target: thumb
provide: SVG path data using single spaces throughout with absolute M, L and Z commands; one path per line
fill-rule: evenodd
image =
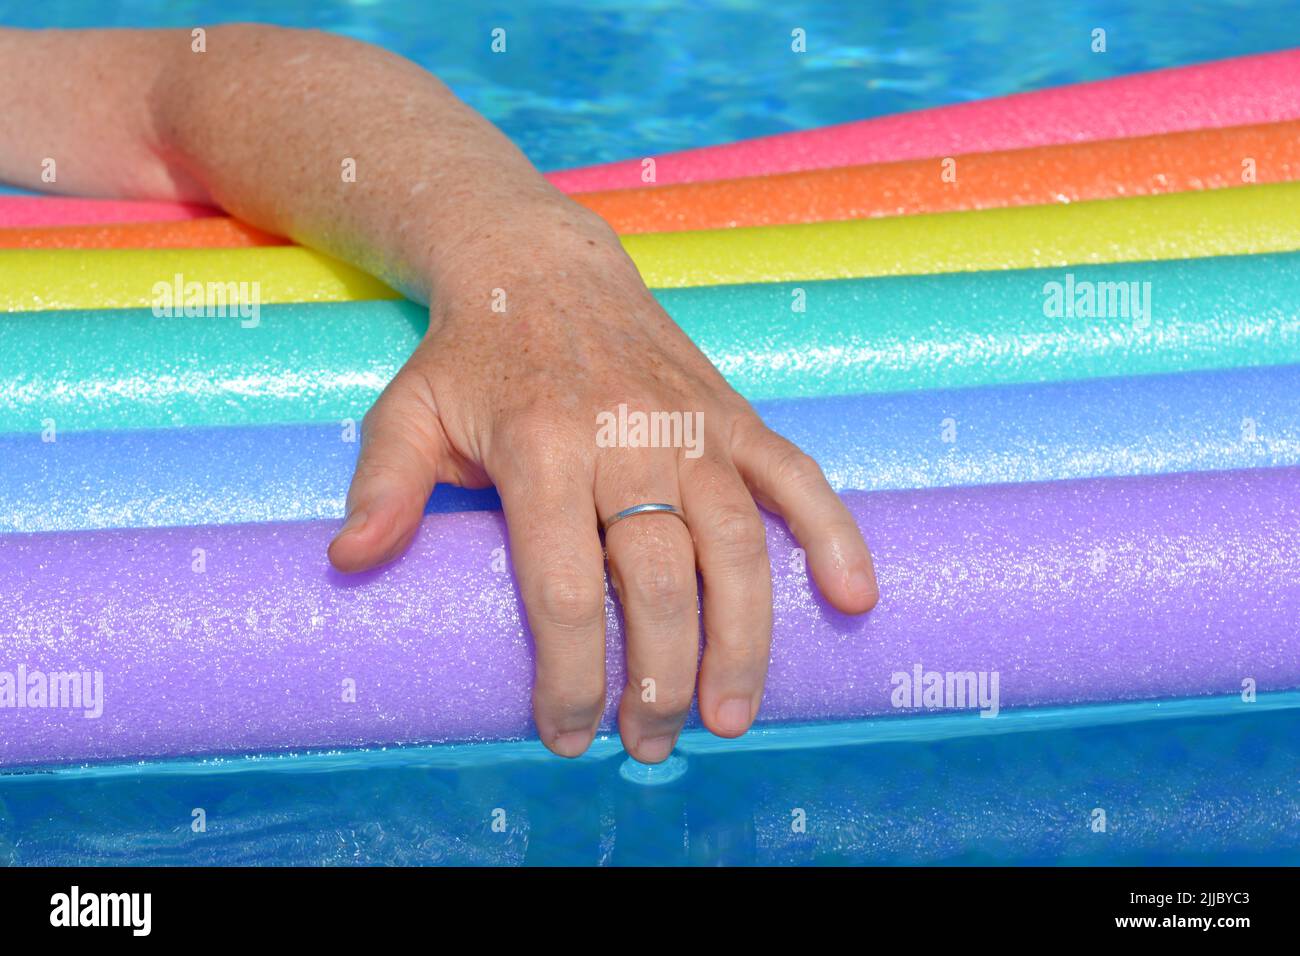
M 388 385 L 363 420 L 360 453 L 348 494 L 345 522 L 329 546 L 329 561 L 342 572 L 363 571 L 399 557 L 414 537 L 428 499 L 436 483 L 443 446 L 442 433 L 431 391 L 425 378 L 404 368 Z

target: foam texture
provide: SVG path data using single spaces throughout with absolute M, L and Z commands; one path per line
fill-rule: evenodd
M 187 220 L 71 226 L 0 228 L 0 249 L 130 249 L 153 248 L 236 248 L 289 244 L 288 240 L 264 232 L 227 216 L 209 216 Z
M 1257 467 L 1300 466 L 1300 369 L 1299 365 L 1060 383 L 763 402 L 754 407 L 768 424 L 817 459 L 835 489 L 902 489 Z M 354 435 L 333 424 L 66 433 L 53 443 L 36 434 L 0 436 L 0 531 L 52 531 L 341 518 L 358 446 Z M 443 486 L 429 499 L 429 512 L 499 509 L 496 493 Z
M 1300 121 L 1063 145 L 809 171 L 771 176 L 580 194 L 574 200 L 598 213 L 619 233 L 628 234 L 801 223 L 1092 200 L 1242 186 L 1245 159 L 1250 158 L 1250 173 L 1259 184 L 1300 179 Z M 210 248 L 284 244 L 278 239 L 229 218 L 212 218 L 75 227 L 54 225 L 36 228 L 0 229 L 0 248 Z
M 1300 50 L 1288 50 L 1069 85 L 656 156 L 655 182 L 660 185 L 981 152 L 1300 119 Z M 568 192 L 642 187 L 642 159 L 637 159 L 553 173 L 551 183 Z
M 1237 695 L 1235 711 L 1169 720 L 1187 704 L 1218 703 L 1222 698 L 1024 712 L 1035 733 L 998 732 L 1017 718 L 1005 712 L 999 720 L 914 717 L 784 728 L 697 750 L 698 731 L 684 734 L 688 768 L 679 785 L 648 787 L 627 782 L 618 772 L 626 757 L 616 740 L 601 740 L 577 763 L 551 757 L 537 744 L 512 743 L 357 751 L 266 759 L 194 760 L 79 768 L 0 776 L 0 866 L 169 866 L 658 865 L 1155 865 L 1294 865 L 1300 862 L 1300 797 L 1293 783 L 1300 760 L 1300 709 L 1272 709 L 1264 696 L 1247 705 Z M 891 724 L 903 731 L 942 723 L 981 731 L 965 736 L 856 743 L 844 731 Z M 197 839 L 162 807 L 207 807 L 213 839 Z M 1062 712 L 1081 719 L 1100 711 L 1159 714 L 1162 719 L 1093 726 L 1061 723 Z M 512 839 L 484 826 L 484 807 L 508 807 Z M 1093 807 L 1107 807 L 1109 832 L 1096 835 L 1087 824 Z M 814 825 L 801 834 L 790 827 L 791 807 L 803 808 Z M 776 737 L 784 745 L 755 747 L 756 739 Z
M 763 176 L 799 171 L 1163 134 L 1211 128 L 1300 120 L 1300 91 L 1293 79 L 1300 71 L 1300 50 L 1289 50 L 1093 81 L 660 155 L 656 159 L 654 185 Z M 214 214 L 214 209 L 194 204 L 16 196 L 0 196 L 0 226 L 39 226 L 182 219 Z M 551 183 L 570 194 L 644 187 L 642 158 L 631 160 L 545 174 Z
M 1300 183 L 1282 183 L 1209 191 L 1049 206 L 1034 206 L 877 219 L 705 231 L 643 234 L 622 237 L 647 286 L 665 288 L 737 283 L 974 271 L 1287 251 L 1300 248 Z
M 411 550 L 387 569 L 345 579 L 327 568 L 324 551 L 337 522 L 5 535 L 0 570 L 0 617 L 7 622 L 6 660 L 31 672 L 101 671 L 104 714 L 89 720 L 81 709 L 34 707 L 7 710 L 0 724 L 0 764 L 526 736 L 530 734 L 531 643 L 512 576 L 491 571 L 494 551 L 507 545 L 500 513 L 466 512 L 427 517 Z M 883 599 L 872 615 L 856 619 L 837 614 L 815 595 L 783 524 L 767 525 L 774 577 L 775 645 L 760 719 L 788 721 L 891 714 L 891 674 L 913 671 L 998 671 L 1000 707 L 1233 693 L 1250 677 L 1261 691 L 1300 687 L 1300 550 L 1300 470 L 1257 470 L 901 492 L 851 493 L 844 498 L 874 548 Z M 623 687 L 620 627 L 613 601 L 607 606 L 607 687 Z
M 1300 363 L 1300 254 L 1283 254 L 1027 271 L 665 290 L 656 293 L 661 303 L 742 394 L 757 399 L 945 388 L 1266 364 Z M 243 328 L 239 319 L 155 318 L 147 309 L 0 314 L 0 432 L 38 433 L 53 418 L 58 431 L 359 420 L 422 337 L 428 320 L 425 310 L 405 300 L 265 306 L 256 328 Z M 1073 274 L 1077 288 L 1118 281 L 1150 285 L 1150 317 L 1084 318 L 1045 314 L 1045 284 L 1064 281 Z
M 223 301 L 232 305 L 252 300 L 254 282 L 262 304 L 397 298 L 397 294 L 378 280 L 341 261 L 298 246 L 235 249 L 98 249 L 76 250 L 13 249 L 0 252 L 0 312 L 87 308 L 105 309 L 153 307 L 158 283 L 174 288 L 178 276 L 183 277 L 182 295 L 188 298 L 186 284 L 201 283 L 198 302 L 214 306 Z
M 162 201 L 133 201 L 44 196 L 0 196 L 0 228 L 21 228 L 186 220 L 219 215 L 219 210 L 205 205 Z
M 573 197 L 625 234 L 787 224 L 1094 200 L 1241 186 L 1247 173 L 1261 183 L 1300 179 L 1300 121 L 1153 136 L 809 171 L 779 175 L 583 194 Z
M 1300 248 L 1300 182 L 1150 197 L 855 221 L 624 236 L 622 242 L 649 286 L 661 288 L 1043 267 L 1092 262 L 1118 262 L 1288 251 Z M 297 246 L 243 249 L 83 250 L 9 250 L 0 255 L 0 311 L 146 307 L 154 304 L 157 283 L 171 284 L 181 275 L 214 302 L 212 288 L 248 282 L 223 294 L 249 297 L 256 282 L 262 304 L 390 298 L 398 295 L 374 278 L 327 256 Z

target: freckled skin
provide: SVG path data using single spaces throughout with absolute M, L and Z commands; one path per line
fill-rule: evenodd
M 604 566 L 599 521 L 635 503 L 671 502 L 686 516 L 642 515 L 621 522 L 606 536 L 609 570 L 627 618 L 628 681 L 618 715 L 623 742 L 641 761 L 661 762 L 671 751 L 698 685 L 701 718 L 719 736 L 745 733 L 759 710 L 771 638 L 771 582 L 757 503 L 783 515 L 804 548 L 816 584 L 841 611 L 863 613 L 878 600 L 874 572 L 861 533 L 814 463 L 766 428 L 653 299 L 607 224 L 554 190 L 506 138 L 425 70 L 385 50 L 333 35 L 252 25 L 207 28 L 204 52 L 195 52 L 190 31 L 0 31 L 0 57 L 11 80 L 0 86 L 0 180 L 83 195 L 212 202 L 251 224 L 350 261 L 430 306 L 428 334 L 364 419 L 361 457 L 348 496 L 348 517 L 328 555 L 341 571 L 365 570 L 400 556 L 416 532 L 425 502 L 435 482 L 498 487 L 510 531 L 511 555 L 536 645 L 535 717 L 540 737 L 554 752 L 574 757 L 588 748 L 604 705 Z M 687 459 L 682 449 L 598 447 L 597 416 L 622 404 L 635 411 L 703 413 L 703 456 Z M 57 182 L 41 182 L 42 160 L 57 160 Z M 696 675 L 701 616 L 706 650 Z M 493 311 L 497 289 L 505 293 L 506 311 Z M 354 183 L 341 174 L 348 159 L 355 163 Z M 696 571 L 703 582 L 703 614 L 698 608 Z M 647 677 L 655 683 L 652 701 L 642 691 Z

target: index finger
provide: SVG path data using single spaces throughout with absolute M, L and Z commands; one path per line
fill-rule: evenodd
M 508 525 L 512 560 L 534 642 L 536 672 L 533 696 L 534 716 L 540 738 L 547 747 L 561 756 L 577 757 L 587 749 L 599 725 L 606 703 L 605 648 L 605 576 L 590 480 L 577 465 L 552 461 L 530 468 L 526 454 L 502 474 L 493 474 Z

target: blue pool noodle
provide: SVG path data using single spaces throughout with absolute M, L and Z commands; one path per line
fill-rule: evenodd
M 767 423 L 817 458 L 834 487 L 841 490 L 885 490 L 1292 465 L 1300 465 L 1300 366 L 1278 366 L 1058 383 L 756 402 L 755 408 Z M 48 444 L 35 434 L 0 435 L 0 531 L 42 531 L 340 518 L 359 444 L 345 441 L 343 428 L 332 424 L 64 433 Z M 429 501 L 429 512 L 498 508 L 496 493 L 440 486 Z

